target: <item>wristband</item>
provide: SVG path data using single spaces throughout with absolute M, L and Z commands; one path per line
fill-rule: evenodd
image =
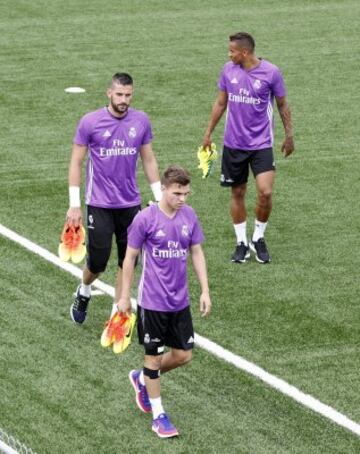
M 162 197 L 161 185 L 160 181 L 158 181 L 149 185 L 152 191 L 156 202 L 160 201 Z
M 80 188 L 76 186 L 69 186 L 69 203 L 71 208 L 78 208 L 81 206 L 80 199 Z

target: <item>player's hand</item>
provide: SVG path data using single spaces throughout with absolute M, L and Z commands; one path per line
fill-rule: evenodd
M 202 316 L 206 316 L 210 313 L 211 309 L 211 302 L 210 297 L 208 292 L 203 292 L 200 296 L 200 311 Z
M 285 158 L 289 156 L 294 150 L 295 149 L 293 137 L 291 136 L 286 136 L 281 148 L 281 150 Z
M 71 227 L 72 225 L 76 227 L 82 224 L 82 212 L 80 207 L 70 207 L 67 212 L 66 217 L 66 221 Z
M 119 313 L 124 313 L 130 315 L 131 313 L 131 303 L 130 298 L 126 298 L 120 297 L 119 301 L 117 303 L 117 309 Z
M 212 140 L 211 135 L 205 134 L 204 138 L 203 139 L 202 145 L 205 150 L 208 146 L 209 150 L 211 148 Z

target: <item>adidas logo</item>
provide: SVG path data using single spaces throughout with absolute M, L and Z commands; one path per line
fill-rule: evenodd
M 111 132 L 108 130 L 107 130 L 103 133 L 102 137 L 106 138 L 111 137 Z
M 190 336 L 190 337 L 187 342 L 188 344 L 193 343 L 194 343 L 194 339 L 193 336 Z
M 235 77 L 230 81 L 233 85 L 234 84 L 238 83 L 237 79 Z
M 161 229 L 160 229 L 156 232 L 155 237 L 157 237 L 158 238 L 166 236 L 165 232 Z

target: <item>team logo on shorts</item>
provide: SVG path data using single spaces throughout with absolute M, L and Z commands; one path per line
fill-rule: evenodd
M 88 227 L 89 229 L 93 229 L 95 228 L 93 224 L 94 222 L 93 215 L 90 214 L 88 217 L 89 224 Z
M 147 332 L 144 336 L 144 343 L 148 344 L 149 342 L 150 344 L 150 336 Z
M 137 133 L 135 127 L 132 127 L 130 128 L 128 133 L 129 137 L 134 138 L 136 137 Z
M 182 231 L 181 232 L 182 236 L 188 237 L 189 235 L 189 230 L 188 226 L 184 224 L 182 227 Z
M 253 84 L 253 85 L 255 89 L 259 89 L 261 86 L 261 81 L 258 79 L 256 79 Z

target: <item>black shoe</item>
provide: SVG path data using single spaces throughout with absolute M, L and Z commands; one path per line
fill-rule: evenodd
M 80 284 L 77 289 L 76 294 L 74 301 L 70 308 L 70 315 L 74 323 L 81 324 L 85 321 L 87 313 L 87 308 L 91 297 L 87 297 L 80 294 Z
M 264 238 L 259 238 L 258 241 L 250 241 L 249 246 L 251 250 L 255 253 L 255 257 L 258 262 L 261 263 L 268 263 L 271 261 L 267 248 Z
M 246 261 L 250 256 L 250 252 L 249 247 L 244 244 L 244 242 L 240 242 L 236 247 L 231 259 L 232 262 L 241 263 L 245 263 Z

